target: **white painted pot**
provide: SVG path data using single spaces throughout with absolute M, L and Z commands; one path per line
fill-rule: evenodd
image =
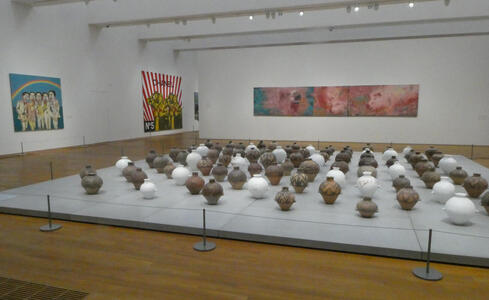
M 403 150 L 402 152 L 404 156 L 405 155 L 408 154 L 412 149 L 412 147 L 408 146 L 406 146 Z
M 315 151 L 315 152 L 311 154 L 310 159 L 317 163 L 320 167 L 323 167 L 325 164 L 325 160 L 323 156 L 318 152 L 320 151 Z
M 314 146 L 310 145 L 309 144 L 306 148 L 309 152 L 311 154 L 315 152 L 316 150 Z
M 143 194 L 143 198 L 147 199 L 151 199 L 155 197 L 155 192 L 156 194 L 157 189 L 154 183 L 149 179 L 144 179 L 144 183 L 141 185 L 140 190 Z
M 388 148 L 388 149 L 384 151 L 382 158 L 385 161 L 389 160 L 393 156 L 398 157 L 398 153 L 391 147 Z
M 176 185 L 183 186 L 188 178 L 191 174 L 191 172 L 186 168 L 180 164 L 178 164 L 176 168 L 172 171 L 172 177 Z
M 256 199 L 264 198 L 269 188 L 268 183 L 263 177 L 263 176 L 259 174 L 255 174 L 252 178 L 248 180 L 247 184 L 247 188 L 253 198 L 258 198 Z
M 399 161 L 396 161 L 393 165 L 389 167 L 388 171 L 391 178 L 393 180 L 399 177 L 399 175 L 404 175 L 406 174 L 406 170 L 404 166 L 401 165 Z
M 455 170 L 457 166 L 457 161 L 450 155 L 444 155 L 442 159 L 440 160 L 438 165 L 441 170 L 446 174 L 448 175 L 451 171 Z
M 362 174 L 364 175 L 359 178 L 358 177 L 357 183 L 356 185 L 360 192 L 363 198 L 367 197 L 368 198 L 372 198 L 374 194 L 379 187 L 376 178 L 371 175 L 373 173 L 367 171 Z
M 244 158 L 242 157 L 240 153 L 237 153 L 236 156 L 233 157 L 231 161 L 231 164 L 234 168 L 235 166 L 239 167 L 240 170 L 246 173 L 248 168 L 248 161 Z
M 204 157 L 207 156 L 209 150 L 208 147 L 203 144 L 200 144 L 198 148 L 197 146 L 196 152 L 202 156 L 200 157 Z
M 116 163 L 115 165 L 121 172 L 122 175 L 122 170 L 128 166 L 128 164 L 131 160 L 126 156 L 122 156 Z
M 187 165 L 190 169 L 192 171 L 198 171 L 197 164 L 202 158 L 202 157 L 196 150 L 192 150 L 192 152 L 191 153 L 187 155 L 186 160 Z
M 245 154 L 246 154 L 252 150 L 256 149 L 257 150 L 259 149 L 252 143 L 251 143 L 247 146 L 246 146 L 245 150 Z
M 465 193 L 456 193 L 454 197 L 450 198 L 446 203 L 443 209 L 447 214 L 451 222 L 457 225 L 463 225 L 469 222 L 472 217 L 474 217 L 477 211 L 476 207 L 473 202 L 469 199 Z
M 455 192 L 455 187 L 452 183 L 449 177 L 445 176 L 441 176 L 441 180 L 434 185 L 432 189 L 432 199 L 440 203 L 445 204 L 450 198 L 454 196 Z
M 326 178 L 329 177 L 333 177 L 335 182 L 336 182 L 340 185 L 342 189 L 346 187 L 346 177 L 344 173 L 337 167 L 333 167 L 333 170 L 328 171 L 327 175 L 326 173 Z
M 272 151 L 272 152 L 276 158 L 278 163 L 280 164 L 284 162 L 287 156 L 287 154 L 285 150 L 279 145 Z

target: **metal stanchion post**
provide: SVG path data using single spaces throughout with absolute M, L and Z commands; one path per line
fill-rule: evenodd
M 40 231 L 45 232 L 49 232 L 57 230 L 61 228 L 62 228 L 62 226 L 58 224 L 52 224 L 51 210 L 50 203 L 50 197 L 51 196 L 47 195 L 48 213 L 48 224 L 44 225 L 40 227 Z
M 216 244 L 212 242 L 208 242 L 206 239 L 206 224 L 205 213 L 205 209 L 203 209 L 203 230 L 202 241 L 200 242 L 195 243 L 193 247 L 195 249 L 194 250 L 203 252 L 210 251 L 214 250 L 216 248 Z
M 21 144 L 21 154 L 19 155 L 25 155 L 24 150 L 23 142 L 19 143 Z
M 50 165 L 50 175 L 52 181 L 54 179 L 53 172 L 53 164 L 51 160 Z
M 429 229 L 429 234 L 428 247 L 426 265 L 425 267 L 418 267 L 414 269 L 412 271 L 415 276 L 424 280 L 435 281 L 442 280 L 443 276 L 440 272 L 433 268 L 430 268 L 431 243 L 432 241 L 432 229 Z

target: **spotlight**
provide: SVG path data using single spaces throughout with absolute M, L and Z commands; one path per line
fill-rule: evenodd
M 410 8 L 414 8 L 414 2 L 409 2 L 408 7 Z
M 347 6 L 346 9 L 347 13 L 351 13 L 351 8 L 352 10 L 351 6 Z
M 446 0 L 444 1 L 445 5 L 445 6 L 449 6 L 450 2 L 450 0 Z
M 182 23 L 183 25 L 187 25 L 187 21 L 186 20 L 182 20 Z
M 303 10 L 302 12 L 301 10 L 299 13 L 300 16 L 303 16 L 304 14 Z
M 249 17 L 249 20 L 253 20 L 253 16 L 251 14 Z
M 355 6 L 354 9 L 355 12 L 358 12 L 360 10 L 359 6 Z

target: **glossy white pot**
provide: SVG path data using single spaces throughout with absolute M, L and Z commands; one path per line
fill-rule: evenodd
M 247 188 L 249 192 L 250 192 L 252 197 L 257 199 L 264 198 L 269 188 L 268 183 L 263 177 L 263 176 L 259 174 L 254 174 L 253 177 L 248 180 L 247 184 Z
M 311 154 L 310 158 L 315 162 L 321 167 L 323 167 L 325 164 L 325 160 L 323 156 L 318 152 L 320 151 L 315 151 L 315 152 Z
M 121 171 L 121 176 L 122 174 L 122 170 L 126 168 L 127 167 L 129 162 L 131 162 L 131 161 L 127 156 L 123 156 L 116 162 L 115 166 Z
M 246 145 L 245 152 L 246 154 L 252 150 L 256 149 L 257 150 L 259 149 L 252 143 L 250 143 L 247 147 Z
M 370 148 L 366 147 L 368 148 L 363 149 L 361 153 L 362 154 L 368 151 L 369 151 L 373 153 L 373 152 Z
M 200 157 L 204 157 L 207 156 L 209 150 L 208 147 L 203 144 L 200 144 L 198 148 L 197 146 L 196 152 L 202 156 Z
M 187 165 L 190 169 L 192 171 L 198 171 L 197 164 L 202 158 L 202 157 L 196 150 L 192 150 L 192 152 L 191 153 L 187 155 L 186 160 Z
M 240 168 L 240 170 L 246 173 L 248 168 L 248 161 L 244 158 L 242 157 L 240 153 L 237 153 L 236 156 L 233 157 L 231 161 L 231 165 L 234 167 L 236 166 Z
M 384 151 L 382 158 L 385 161 L 389 160 L 392 156 L 398 157 L 398 153 L 391 147 L 388 148 L 388 149 Z
M 469 222 L 472 217 L 474 217 L 477 211 L 476 207 L 473 202 L 469 199 L 465 193 L 456 193 L 454 197 L 450 198 L 446 203 L 443 209 L 447 214 L 451 222 L 457 225 L 463 225 Z
M 143 198 L 147 199 L 151 199 L 155 197 L 155 194 L 157 190 L 155 184 L 149 179 L 144 179 L 144 183 L 141 185 L 140 190 L 143 194 Z
M 287 154 L 285 150 L 279 145 L 272 151 L 272 152 L 276 158 L 278 163 L 280 164 L 284 162 L 287 156 Z
M 333 177 L 335 182 L 339 184 L 340 185 L 342 189 L 346 187 L 346 177 L 344 173 L 337 167 L 333 167 L 333 170 L 328 171 L 327 175 L 326 173 L 326 178 L 329 177 Z
M 371 175 L 371 174 L 372 173 L 367 171 L 362 174 L 364 175 L 359 178 L 358 178 L 356 186 L 359 190 L 363 198 L 367 197 L 368 198 L 372 198 L 374 194 L 379 187 L 376 178 Z
M 316 150 L 314 146 L 310 145 L 309 144 L 306 148 L 309 152 L 311 154 L 315 152 Z
M 448 175 L 451 171 L 455 170 L 457 166 L 457 161 L 450 155 L 444 155 L 442 159 L 440 160 L 438 165 L 441 170 L 446 174 Z
M 406 174 L 406 170 L 404 166 L 399 163 L 399 161 L 396 161 L 393 165 L 389 167 L 388 171 L 391 178 L 393 180 L 399 177 L 399 175 L 404 175 Z
M 439 182 L 435 183 L 432 189 L 432 199 L 440 203 L 445 204 L 449 199 L 455 195 L 455 187 L 452 183 L 449 177 L 445 176 L 441 176 L 441 180 Z
M 404 156 L 405 155 L 408 154 L 412 149 L 412 147 L 408 146 L 406 146 L 403 150 L 402 152 Z
M 179 164 L 178 164 L 176 168 L 172 171 L 172 177 L 174 181 L 175 184 L 180 186 L 184 185 L 186 181 L 191 174 L 191 173 L 188 169 L 183 166 Z

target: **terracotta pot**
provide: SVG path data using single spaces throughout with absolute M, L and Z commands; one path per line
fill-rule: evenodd
M 220 197 L 223 196 L 223 190 L 222 186 L 213 179 L 210 179 L 208 183 L 204 186 L 202 190 L 202 194 L 205 198 L 206 199 L 208 204 L 211 205 L 215 205 L 217 204 Z
M 203 176 L 208 176 L 213 166 L 213 162 L 209 159 L 207 157 L 203 157 L 197 164 L 197 168 L 199 169 Z
M 131 182 L 132 180 L 132 176 L 134 172 L 135 172 L 137 168 L 134 164 L 134 162 L 130 161 L 132 162 L 129 162 L 127 167 L 122 170 L 122 174 L 126 179 L 127 182 Z
M 299 152 L 293 152 L 290 156 L 290 160 L 296 169 L 297 168 L 301 165 L 300 164 L 304 161 L 304 159 L 303 155 Z
M 345 174 L 349 171 L 349 167 L 347 162 L 343 161 L 336 161 L 331 165 L 330 169 L 332 169 L 336 167 L 338 168 Z
M 393 165 L 396 161 L 398 161 L 397 157 L 396 156 L 392 156 L 391 158 L 386 161 L 386 165 L 388 168 Z
M 318 191 L 321 195 L 323 199 L 326 204 L 332 204 L 334 203 L 341 192 L 341 188 L 339 184 L 335 182 L 333 177 L 327 177 L 327 180 L 320 184 Z
M 434 167 L 433 166 L 431 170 L 425 171 L 421 177 L 421 179 L 425 184 L 426 187 L 430 189 L 432 189 L 435 183 L 439 182 L 441 179 L 441 175 L 436 172 Z
M 373 177 L 377 178 L 377 169 L 371 166 L 362 166 L 358 168 L 357 173 L 357 177 L 359 177 L 363 176 L 364 172 L 370 172 Z
M 87 175 L 82 178 L 81 183 L 82 187 L 85 189 L 86 193 L 90 195 L 97 194 L 103 184 L 103 180 L 94 172 L 89 172 Z
M 296 172 L 298 173 L 293 174 L 290 179 L 290 182 L 294 189 L 296 193 L 302 193 L 304 190 L 308 185 L 309 180 L 307 175 L 301 172 Z
M 378 208 L 375 202 L 373 202 L 371 198 L 365 197 L 363 200 L 357 203 L 356 210 L 359 211 L 360 215 L 365 218 L 371 218 L 377 211 L 378 213 Z
M 405 188 L 411 186 L 410 180 L 403 175 L 399 175 L 399 177 L 393 180 L 392 186 L 395 188 L 397 194 L 402 188 Z
M 267 151 L 261 155 L 260 159 L 260 163 L 262 164 L 265 169 L 270 165 L 277 162 L 276 159 L 275 155 L 272 153 L 270 149 L 267 149 Z
M 484 207 L 484 208 L 489 215 L 489 191 L 485 193 L 481 198 L 481 206 Z
M 309 182 L 313 182 L 318 173 L 319 173 L 320 169 L 319 165 L 310 159 L 306 159 L 305 161 L 301 163 L 298 169 L 298 170 L 307 175 Z
M 249 172 L 251 177 L 256 174 L 260 174 L 261 173 L 263 169 L 261 165 L 260 164 L 256 162 L 252 162 L 248 167 L 248 172 Z
M 176 158 L 176 162 L 184 166 L 188 165 L 187 164 L 186 159 L 189 153 L 186 151 L 180 151 L 177 156 Z
M 92 167 L 91 165 L 87 165 L 83 168 L 82 168 L 79 174 L 80 178 L 83 179 L 83 177 L 87 176 L 90 172 L 96 173 L 96 172 Z
M 246 157 L 250 163 L 255 162 L 257 162 L 261 155 L 261 152 L 257 149 L 252 149 L 247 152 L 249 153 L 246 153 Z
M 423 157 L 421 160 L 416 163 L 415 168 L 414 168 L 419 177 L 422 177 L 423 173 L 429 170 L 431 170 L 435 168 L 434 165 L 425 158 Z
M 438 152 L 438 149 L 437 149 L 432 146 L 429 147 L 429 148 L 425 150 L 425 154 L 427 158 L 427 159 L 431 161 L 432 160 L 432 156 L 437 152 Z
M 185 185 L 191 194 L 194 195 L 199 194 L 203 187 L 205 183 L 204 179 L 199 176 L 197 172 L 193 171 L 195 172 L 192 172 L 192 176 L 189 176 L 185 183 Z
M 239 166 L 235 166 L 233 170 L 229 173 L 227 177 L 233 189 L 240 190 L 241 190 L 244 184 L 247 180 L 247 176 L 244 172 L 240 170 Z
M 351 159 L 350 155 L 346 152 L 343 150 L 335 156 L 335 160 L 336 162 L 341 161 L 346 161 L 344 162 L 350 163 Z
M 283 176 L 283 171 L 281 167 L 275 163 L 274 163 L 270 165 L 265 169 L 265 175 L 269 180 L 271 185 L 277 185 L 279 184 L 281 179 Z
M 275 199 L 275 200 L 283 211 L 288 211 L 290 208 L 295 202 L 295 198 L 294 194 L 289 191 L 288 187 L 283 187 L 281 191 L 276 194 Z
M 438 151 L 434 153 L 431 157 L 431 161 L 434 163 L 435 167 L 438 167 L 439 162 L 443 157 L 443 156 L 442 152 Z
M 218 163 L 217 166 L 213 167 L 211 174 L 215 179 L 215 180 L 219 182 L 223 182 L 228 173 L 228 169 L 221 164 L 223 163 Z
M 283 175 L 286 176 L 290 176 L 291 172 L 294 168 L 294 166 L 290 159 L 286 159 L 284 163 L 281 164 L 282 169 L 283 171 Z
M 218 161 L 219 162 L 223 165 L 223 166 L 228 167 L 228 166 L 230 163 L 232 158 L 231 156 L 226 154 L 222 154 Z
M 140 190 L 141 185 L 144 183 L 144 179 L 147 179 L 148 177 L 146 173 L 140 168 L 136 168 L 136 169 L 133 173 L 132 171 L 131 181 L 133 184 L 136 190 Z
M 455 185 L 462 185 L 468 176 L 467 172 L 464 170 L 463 170 L 461 166 L 457 166 L 455 170 L 451 171 L 449 174 L 449 176 L 453 181 Z
M 463 186 L 467 192 L 470 197 L 474 198 L 478 198 L 482 193 L 482 192 L 488 188 L 488 182 L 478 173 L 474 173 L 473 176 L 467 177 L 464 181 Z
M 397 193 L 397 199 L 400 205 L 403 210 L 411 210 L 416 204 L 419 200 L 419 195 L 410 185 L 409 187 L 403 188 L 398 192 Z
M 163 173 L 163 170 L 166 165 L 171 162 L 171 158 L 167 155 L 159 155 L 161 156 L 157 156 L 153 161 L 153 167 L 156 168 L 157 172 L 159 173 Z
M 164 173 L 168 179 L 172 179 L 172 174 L 173 170 L 177 167 L 172 163 L 170 163 L 166 165 L 163 170 L 164 172 Z
M 150 168 L 154 168 L 153 166 L 153 162 L 156 157 L 157 157 L 157 153 L 153 150 L 150 150 L 146 157 L 146 159 L 145 159 L 147 163 Z
M 216 149 L 212 148 L 211 147 L 207 153 L 207 158 L 212 161 L 212 164 L 215 164 L 217 161 L 219 157 L 219 153 Z
M 171 148 L 170 150 L 169 157 L 174 161 L 178 160 L 177 159 L 177 157 L 178 153 L 182 151 L 181 149 L 175 148 Z

